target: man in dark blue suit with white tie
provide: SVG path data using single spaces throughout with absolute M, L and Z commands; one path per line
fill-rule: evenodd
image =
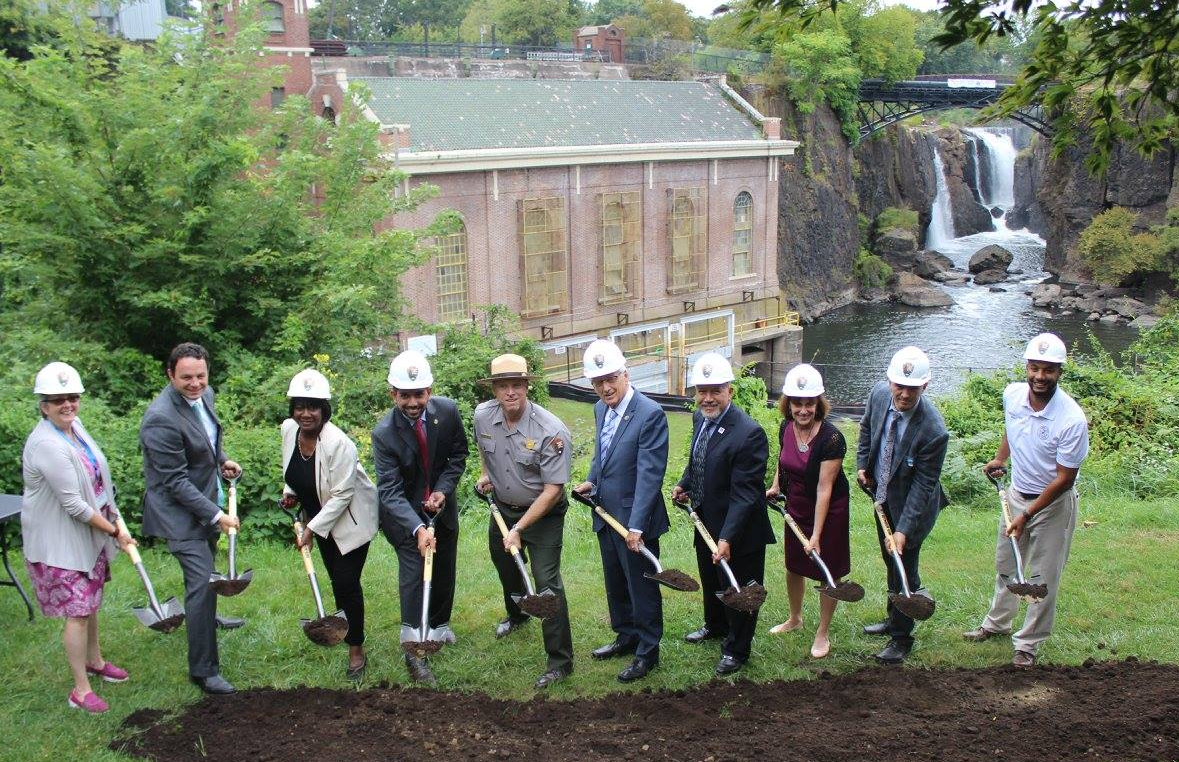
M 595 660 L 634 654 L 633 662 L 617 675 L 621 683 L 643 679 L 658 662 L 663 626 L 661 594 L 657 583 L 643 574 L 653 570 L 638 549 L 643 546 L 658 557 L 658 538 L 670 527 L 662 490 L 668 450 L 668 425 L 662 408 L 631 386 L 622 351 L 610 341 L 598 340 L 588 345 L 583 360 L 584 372 L 601 400 L 595 404 L 596 446 L 587 480 L 574 488 L 578 493 L 593 494 L 604 509 L 630 531 L 625 540 L 595 514 L 593 528 L 597 535 L 603 563 L 608 606 L 615 641 L 591 652 Z

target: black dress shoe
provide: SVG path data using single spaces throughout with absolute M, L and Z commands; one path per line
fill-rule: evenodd
M 562 669 L 555 669 L 544 672 L 535 682 L 534 687 L 538 689 L 544 689 L 557 682 L 564 680 L 569 676 L 570 672 Z
M 721 676 L 729 675 L 735 673 L 743 667 L 743 662 L 732 656 L 724 654 L 718 662 L 715 668 L 716 675 Z
M 875 658 L 879 661 L 886 664 L 899 664 L 903 662 L 909 654 L 911 649 L 911 644 L 903 644 L 895 640 L 890 640 L 886 645 L 883 650 L 875 654 Z
M 246 623 L 244 618 L 227 617 L 217 616 L 216 619 L 216 624 L 219 629 L 226 630 L 230 630 L 240 628 Z
M 236 688 L 221 676 L 219 674 L 205 677 L 190 676 L 191 681 L 201 689 L 205 694 L 220 695 L 226 695 L 236 693 Z
M 889 622 L 886 620 L 884 621 L 864 626 L 863 631 L 864 635 L 877 636 L 885 636 L 889 635 Z
M 706 625 L 684 636 L 684 640 L 690 644 L 697 644 L 712 639 L 720 639 L 726 636 L 722 633 L 719 633 Z
M 521 619 L 516 619 L 506 618 L 497 624 L 495 630 L 495 637 L 499 639 L 503 638 L 522 626 L 529 620 L 528 616 Z
M 629 683 L 646 677 L 654 667 L 655 665 L 647 660 L 642 658 L 637 657 L 627 667 L 618 674 L 617 678 L 620 682 Z
M 631 643 L 626 643 L 616 639 L 615 641 L 607 645 L 594 649 L 591 653 L 592 658 L 602 660 L 618 656 L 633 654 L 637 648 L 637 642 Z
M 406 654 L 405 659 L 406 666 L 413 681 L 433 686 L 437 686 L 437 680 L 434 674 L 430 668 L 426 659 Z

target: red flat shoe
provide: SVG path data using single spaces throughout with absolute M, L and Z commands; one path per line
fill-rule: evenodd
M 129 680 L 129 672 L 108 661 L 100 668 L 96 668 L 87 664 L 86 669 L 87 673 L 101 677 L 104 681 L 112 683 L 120 683 Z
M 99 697 L 92 691 L 82 697 L 78 697 L 76 691 L 71 691 L 68 698 L 68 703 L 71 708 L 80 708 L 92 714 L 99 714 L 108 711 L 109 705 Z

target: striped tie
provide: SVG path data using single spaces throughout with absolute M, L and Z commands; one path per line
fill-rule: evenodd
M 600 438 L 602 455 L 606 454 L 612 442 L 618 423 L 620 417 L 616 411 L 612 407 L 608 412 L 602 430 Z
M 888 482 L 891 476 L 897 426 L 901 416 L 900 411 L 892 411 L 889 416 L 883 449 L 880 460 L 880 477 L 877 481 L 875 500 L 881 503 L 885 502 L 887 491 Z

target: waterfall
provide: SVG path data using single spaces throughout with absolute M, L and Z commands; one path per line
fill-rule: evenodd
M 1014 165 L 1017 152 L 1009 131 L 998 132 L 986 129 L 967 129 L 966 131 L 982 143 L 986 150 L 989 169 L 987 188 L 978 188 L 979 197 L 986 206 L 999 206 L 1005 214 L 1014 204 Z
M 932 209 L 930 222 L 927 230 L 925 248 L 938 250 L 956 237 L 954 228 L 950 195 L 945 176 L 944 166 L 935 139 L 933 148 L 936 185 L 936 195 Z

